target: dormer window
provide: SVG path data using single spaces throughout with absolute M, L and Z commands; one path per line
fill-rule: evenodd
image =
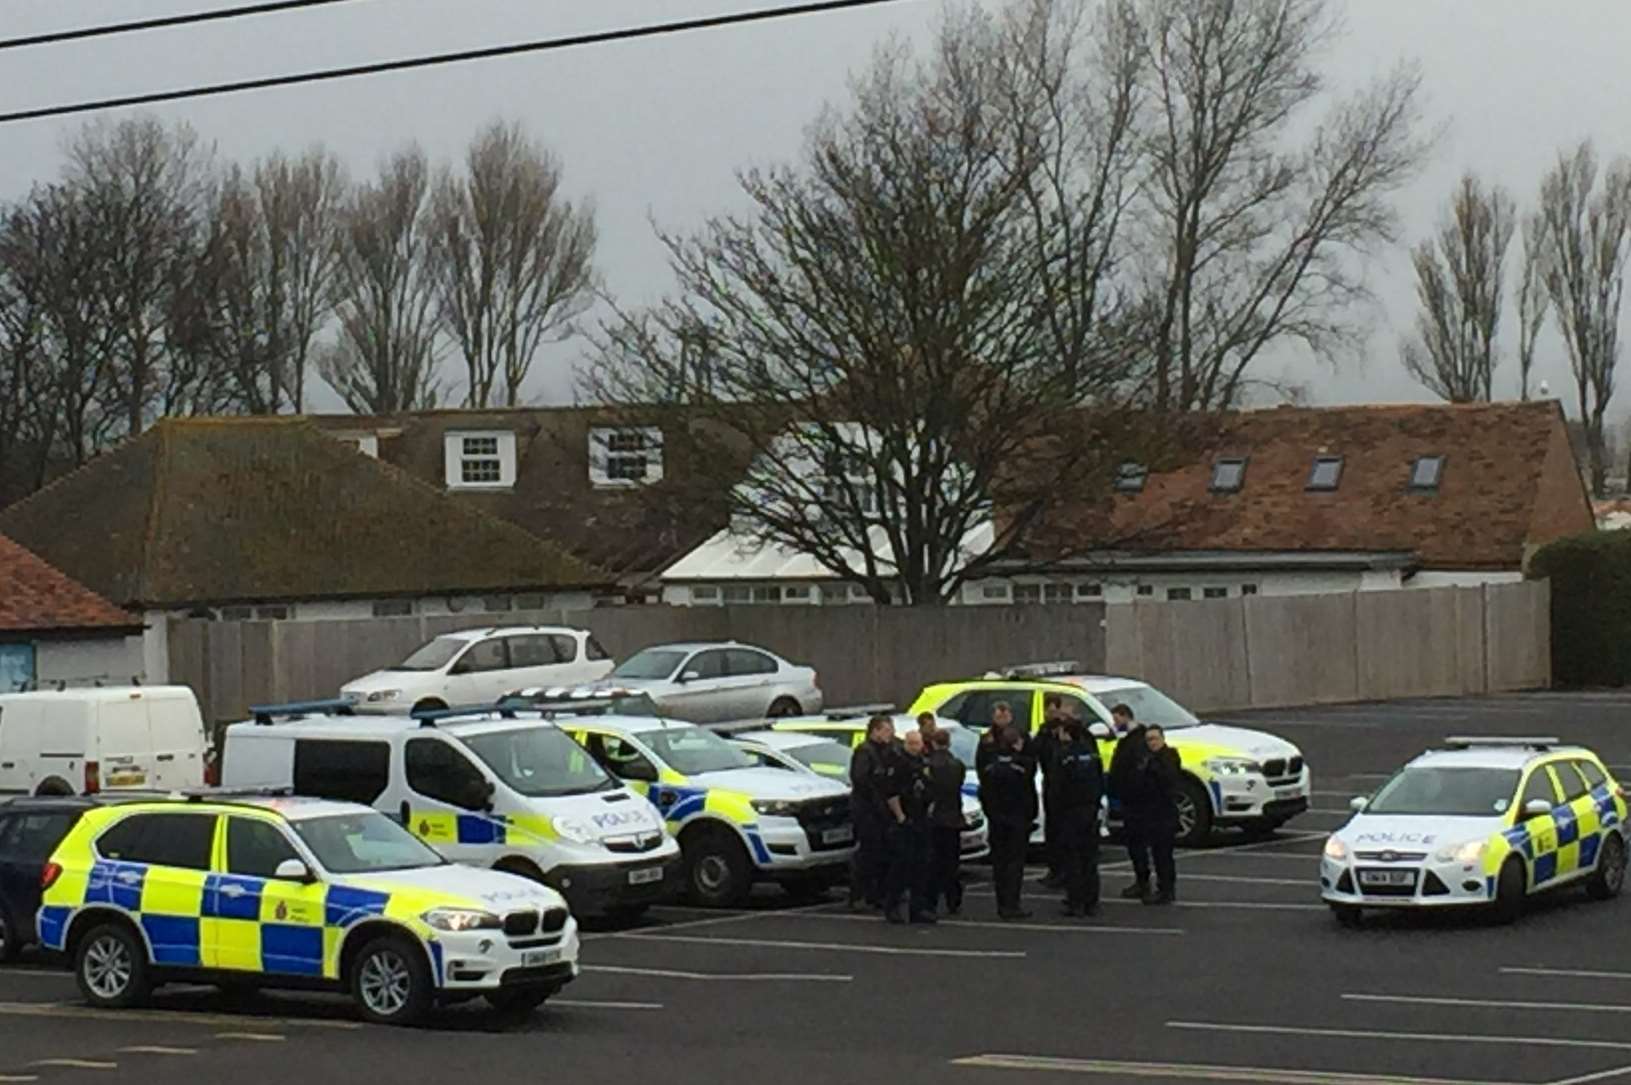
M 1409 489 L 1418 492 L 1436 492 L 1439 488 L 1445 459 L 1444 455 L 1428 455 L 1416 458 L 1412 468 L 1409 483 Z
M 638 486 L 660 481 L 663 476 L 663 445 L 661 429 L 655 427 L 621 427 L 617 428 L 596 428 L 590 431 L 589 466 L 591 482 L 597 486 L 614 487 Z
M 1343 468 L 1343 456 L 1322 455 L 1315 458 L 1308 480 L 1306 488 L 1311 491 L 1335 491 L 1338 487 Z
M 1215 459 L 1210 489 L 1215 493 L 1233 493 L 1241 490 L 1247 462 L 1245 458 L 1233 457 Z
M 1128 461 L 1119 465 L 1115 482 L 1115 488 L 1118 492 L 1129 493 L 1141 493 L 1144 489 L 1148 474 L 1147 466 L 1136 462 Z
M 460 431 L 447 433 L 444 442 L 444 455 L 447 487 L 451 489 L 501 489 L 513 487 L 516 476 L 516 441 L 512 431 Z

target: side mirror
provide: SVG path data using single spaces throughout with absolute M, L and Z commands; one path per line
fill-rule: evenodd
M 1349 804 L 1349 808 L 1356 813 L 1365 811 L 1369 804 L 1369 798 L 1358 796 L 1351 799 Z
M 314 879 L 309 869 L 304 862 L 298 859 L 286 859 L 279 863 L 274 872 L 274 878 L 280 880 L 304 883 L 311 883 Z
M 693 670 L 689 670 L 682 673 L 677 680 L 681 685 L 701 678 L 700 672 Z
M 1543 799 L 1533 799 L 1525 803 L 1522 812 L 1522 819 L 1526 820 L 1551 815 L 1553 808 L 1553 804 Z
M 626 780 L 630 780 L 653 783 L 657 782 L 658 775 L 654 767 L 642 760 L 633 760 L 620 765 L 615 774 Z

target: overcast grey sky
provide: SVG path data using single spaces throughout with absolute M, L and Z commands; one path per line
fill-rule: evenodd
M 156 110 L 163 119 L 189 121 L 227 157 L 250 159 L 269 150 L 322 142 L 361 174 L 394 146 L 416 139 L 436 158 L 456 157 L 475 128 L 496 115 L 520 120 L 563 157 L 570 192 L 595 199 L 601 233 L 600 266 L 611 291 L 628 302 L 655 297 L 669 282 L 649 221 L 683 228 L 710 212 L 738 205 L 732 171 L 743 165 L 783 160 L 797 153 L 803 129 L 827 100 L 842 98 L 847 76 L 891 30 L 920 35 L 940 13 L 939 0 L 902 0 L 873 8 L 737 28 L 175 104 Z M 1505 184 L 1527 204 L 1558 148 L 1592 134 L 1605 154 L 1631 150 L 1631 5 L 1622 0 L 1352 0 L 1347 9 L 1348 33 L 1329 57 L 1332 82 L 1354 86 L 1404 56 L 1423 62 L 1429 116 L 1450 126 L 1437 154 L 1399 204 L 1409 240 L 1430 228 L 1458 173 L 1467 166 Z M 11 109 L 567 34 L 660 20 L 779 6 L 779 0 L 362 0 L 336 7 L 0 54 L 0 108 Z M 1365 363 L 1336 372 L 1297 357 L 1278 359 L 1269 374 L 1305 383 L 1316 403 L 1430 399 L 1399 367 L 1396 341 L 1415 311 L 1408 259 L 1402 247 L 1380 255 L 1369 273 L 1381 303 Z M 240 3 L 236 0 L 0 0 L 0 37 Z M 0 198 L 14 197 L 56 171 L 62 140 L 83 118 L 0 126 Z M 570 398 L 574 346 L 542 359 L 531 386 L 540 402 Z M 1543 340 L 1537 375 L 1567 400 L 1570 380 L 1560 341 Z M 1497 395 L 1516 395 L 1516 368 L 1509 356 L 1497 379 Z M 1617 414 L 1631 404 L 1629 388 L 1614 405 Z

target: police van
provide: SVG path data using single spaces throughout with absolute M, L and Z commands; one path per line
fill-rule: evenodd
M 650 804 L 606 771 L 578 743 L 539 713 L 503 705 L 420 713 L 417 717 L 360 717 L 346 701 L 329 701 L 252 709 L 255 719 L 227 727 L 222 772 L 227 787 L 290 787 L 299 795 L 363 803 L 392 816 L 447 859 L 527 876 L 559 890 L 575 913 L 630 917 L 678 891 L 681 853 Z

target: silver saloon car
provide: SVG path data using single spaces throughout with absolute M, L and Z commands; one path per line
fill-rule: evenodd
M 733 642 L 664 644 L 647 648 L 624 661 L 605 679 L 607 683 L 649 695 L 665 716 L 700 723 L 797 716 L 819 711 L 824 705 L 815 670 L 788 662 L 763 649 Z

